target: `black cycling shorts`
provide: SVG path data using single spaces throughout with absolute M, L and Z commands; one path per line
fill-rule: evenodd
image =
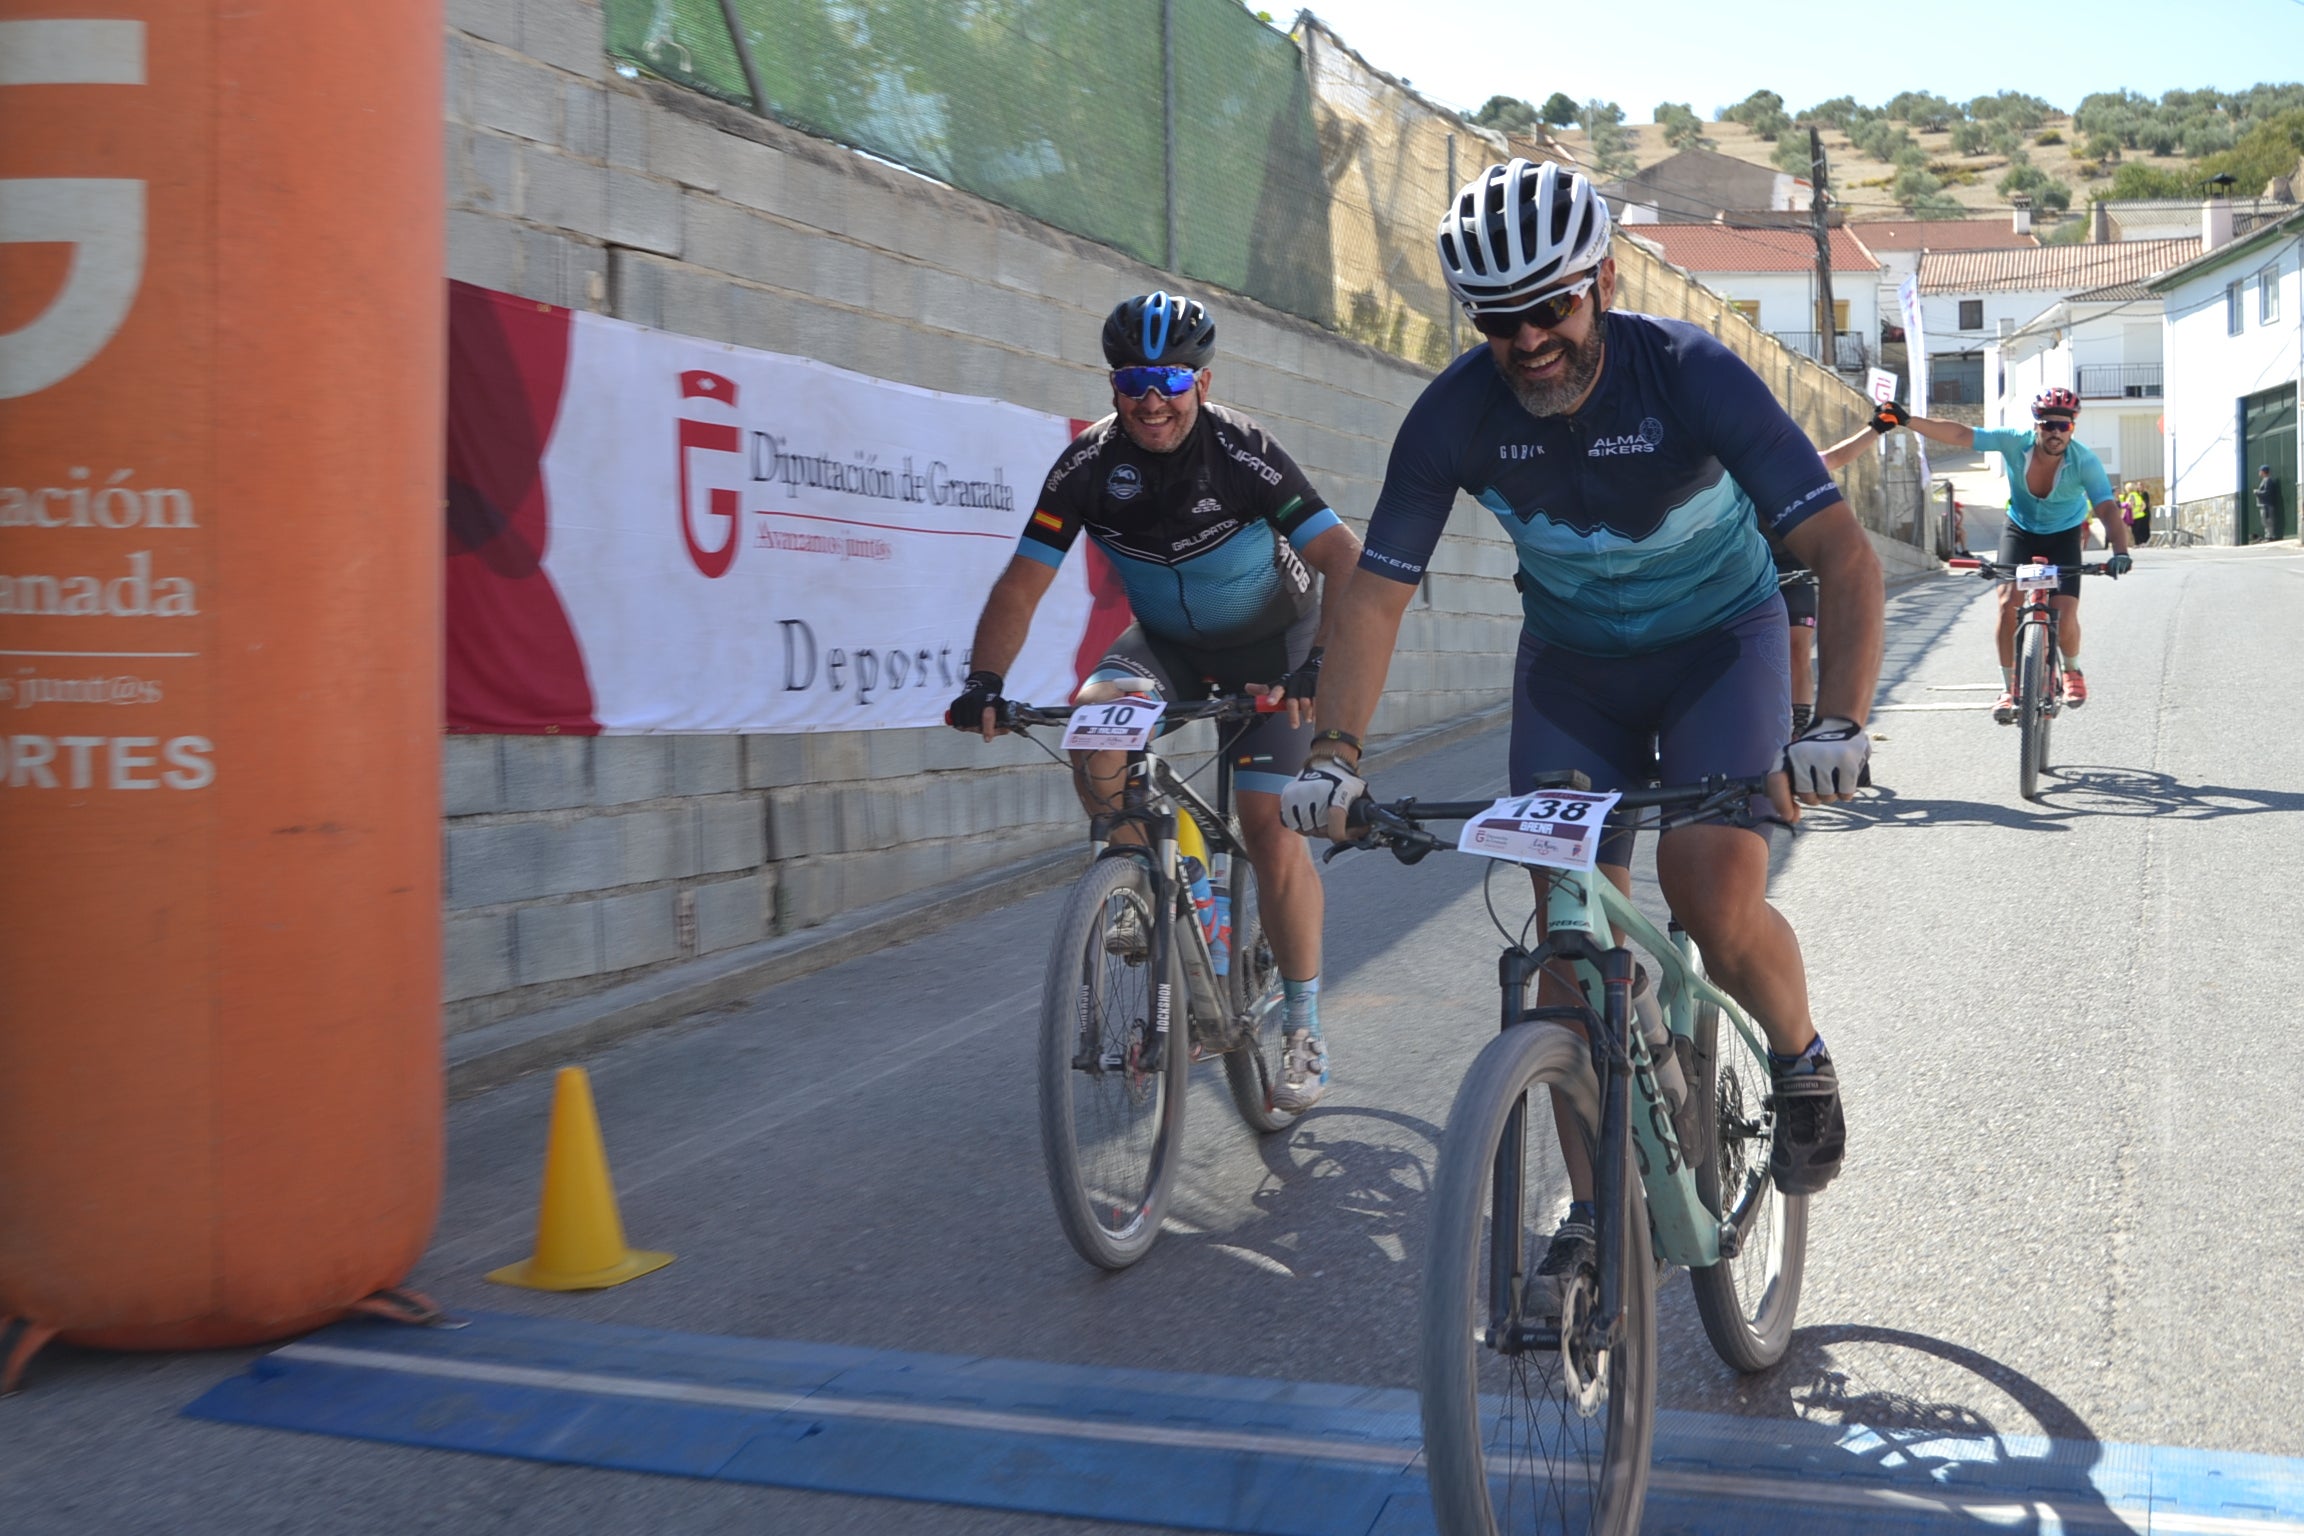
M 1151 681 L 1159 695 L 1170 702 L 1204 699 L 1214 692 L 1237 693 L 1246 683 L 1274 684 L 1301 665 L 1309 654 L 1317 627 L 1317 614 L 1306 614 L 1280 635 L 1217 652 L 1195 650 L 1150 633 L 1135 622 L 1116 639 L 1089 678 L 1093 681 L 1138 677 Z M 1226 730 L 1226 748 L 1233 761 L 1235 784 L 1243 792 L 1279 794 L 1303 769 L 1315 727 L 1310 718 L 1291 729 L 1285 712 L 1278 712 Z
M 1998 564 L 2020 564 L 2039 556 L 2060 569 L 2059 595 L 2077 599 L 2080 594 L 2081 564 L 2084 558 L 2086 522 L 2056 533 L 2042 534 L 2024 531 L 2011 522 L 2005 525 L 1997 555 Z
M 1817 623 L 1819 583 L 1811 576 L 1782 585 L 1779 592 L 1784 601 L 1790 626 L 1814 629 Z
M 1683 786 L 1714 774 L 1749 777 L 1778 769 L 1789 736 L 1790 692 L 1787 620 L 1783 601 L 1773 596 L 1715 630 L 1656 651 L 1623 658 L 1592 657 L 1523 636 L 1515 666 L 1509 780 L 1512 794 L 1530 793 L 1538 774 L 1567 768 L 1584 772 L 1595 792 L 1628 789 L 1656 781 Z M 1634 835 L 1613 817 L 1598 854 L 1602 864 L 1630 866 Z M 1756 798 L 1752 809 L 1773 820 L 1764 800 Z

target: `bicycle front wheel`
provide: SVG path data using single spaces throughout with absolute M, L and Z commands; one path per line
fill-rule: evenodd
M 1691 1285 L 1706 1334 L 1723 1361 L 1739 1371 L 1756 1372 L 1775 1366 L 1788 1347 L 1803 1285 L 1808 1198 L 1779 1193 L 1769 1173 L 1774 1123 L 1771 1077 L 1765 1063 L 1732 1028 L 1724 1031 L 1718 1006 L 1701 1002 L 1696 1011 L 1692 1091 L 1696 1096 L 1695 1176 L 1700 1197 L 1715 1216 L 1737 1218 L 1741 1241 L 1736 1256 L 1690 1272 Z
M 1284 1044 L 1284 1012 L 1281 1005 L 1282 980 L 1263 928 L 1253 868 L 1245 857 L 1233 859 L 1231 903 L 1232 949 L 1228 1000 L 1243 1023 L 1239 1042 L 1223 1056 L 1224 1067 L 1235 1106 L 1245 1122 L 1257 1132 L 1267 1134 L 1287 1128 L 1299 1117 L 1273 1105 L 1273 1089 L 1281 1073 Z
M 1140 856 L 1100 858 L 1076 884 L 1056 929 L 1041 1010 L 1039 1091 L 1044 1161 L 1056 1210 L 1066 1236 L 1083 1258 L 1104 1269 L 1122 1269 L 1140 1259 L 1155 1239 L 1169 1201 L 1180 1156 L 1189 1059 L 1181 969 L 1174 955 L 1156 955 L 1153 888 L 1149 868 Z
M 1599 1353 L 1499 1339 L 1496 1324 L 1505 1318 L 1547 1319 L 1569 1314 L 1559 1332 L 1566 1341 L 1593 1304 L 1588 1286 L 1557 1287 L 1533 1273 L 1571 1196 L 1562 1138 L 1594 1156 L 1598 1108 L 1588 1050 L 1581 1036 L 1557 1026 L 1531 1025 L 1504 1031 L 1475 1059 L 1451 1110 L 1435 1173 L 1429 1253 L 1422 1294 L 1420 1390 L 1427 1465 L 1436 1523 L 1441 1536 L 1496 1536 L 1500 1533 L 1629 1536 L 1638 1528 L 1647 1482 L 1655 1409 L 1654 1263 L 1639 1180 L 1624 1146 L 1624 1200 L 1601 1220 L 1601 1241 L 1621 1244 L 1623 1317 L 1613 1346 Z M 1498 1192 L 1517 1186 L 1516 1208 L 1496 1209 Z
M 2017 674 L 2017 701 L 2020 730 L 2020 794 L 2027 799 L 2038 799 L 2040 775 L 2047 769 L 2050 725 L 2051 659 L 2046 624 L 2035 622 L 2022 625 L 2018 639 Z

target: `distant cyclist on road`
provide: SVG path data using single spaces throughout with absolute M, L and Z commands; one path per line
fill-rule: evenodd
M 1116 698 L 1131 681 L 1172 702 L 1207 697 L 1211 688 L 1269 694 L 1286 705 L 1233 739 L 1241 830 L 1257 877 L 1260 912 L 1284 986 L 1285 1050 L 1273 1105 L 1293 1114 L 1317 1103 L 1331 1075 L 1317 1010 L 1325 893 L 1305 845 L 1280 824 L 1279 794 L 1306 760 L 1327 620 L 1310 572 L 1326 578 L 1331 602 L 1356 567 L 1361 545 L 1277 442 L 1250 418 L 1208 401 L 1216 324 L 1197 300 L 1156 292 L 1125 300 L 1110 313 L 1102 334 L 1115 411 L 1077 435 L 1052 469 L 1012 561 L 993 587 L 975 633 L 970 676 L 946 716 L 950 724 L 992 739 L 1004 710 L 1004 674 L 1022 648 L 1036 608 L 1082 529 L 1112 559 L 1136 617 L 1075 696 L 1080 704 Z M 1116 808 L 1124 757 L 1112 752 L 1083 755 L 1083 803 L 1093 816 Z
M 1374 711 L 1403 616 L 1461 490 L 1491 510 L 1516 546 L 1525 620 L 1514 672 L 1510 789 L 1525 793 L 1540 770 L 1581 769 L 1598 791 L 1645 783 L 1657 751 L 1667 783 L 1788 771 L 1771 792 L 1780 819 L 1797 819 L 1794 803 L 1851 797 L 1869 752 L 1864 728 L 1881 656 L 1883 585 L 1878 559 L 1812 446 L 1749 367 L 1697 325 L 1611 310 L 1617 282 L 1607 210 L 1583 174 L 1520 160 L 1491 167 L 1464 187 L 1439 227 L 1445 281 L 1489 343 L 1457 359 L 1425 390 L 1399 430 L 1360 564 L 1335 617 L 1311 763 L 1283 797 L 1284 816 L 1298 831 L 1344 836 L 1346 807 L 1365 794 L 1358 738 Z M 1833 1063 L 1813 1025 L 1798 939 L 1766 898 L 1768 843 L 1758 831 L 1719 822 L 1684 826 L 1663 835 L 1656 859 L 1665 898 L 1701 948 L 1710 976 L 1754 1013 L 1769 1037 L 1779 1118 L 1772 1167 L 1779 1189 L 1797 1195 L 1825 1188 L 1841 1166 L 1846 1133 Z M 1821 578 L 1822 716 L 1788 744 L 1787 622 L 1764 528 Z M 1583 1181 L 1539 1272 L 1556 1276 L 1591 1260 L 1589 1181 Z M 1632 834 L 1618 827 L 1604 838 L 1599 860 L 1611 880 L 1629 890 Z M 1583 1159 L 1564 1146 L 1574 1181 Z
M 2072 438 L 2080 403 L 2074 391 L 2055 386 L 2034 397 L 2032 432 L 1970 428 L 1956 423 L 1911 416 L 1906 423 L 1917 434 L 1955 448 L 2000 452 L 2010 491 L 2007 519 L 1997 557 L 1998 563 L 2015 564 L 2042 558 L 2059 568 L 2058 643 L 2065 660 L 2065 703 L 2074 709 L 2085 705 L 2090 695 L 2077 661 L 2082 637 L 2077 616 L 2085 527 L 2091 513 L 2100 521 L 2112 552 L 2106 567 L 2115 578 L 2132 568 L 2130 526 L 2117 507 L 2101 463 L 2092 450 Z M 2004 688 L 1992 711 L 1995 720 L 2005 725 L 2016 720 L 2013 680 L 2015 633 L 2019 606 L 2012 582 L 2000 586 L 1996 646 Z

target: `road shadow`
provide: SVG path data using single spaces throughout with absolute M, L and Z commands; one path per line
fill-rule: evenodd
M 1911 1331 L 1852 1324 L 1797 1328 L 1784 1360 L 1770 1372 L 1739 1381 L 1740 1417 L 1795 1420 L 1839 1432 L 1836 1446 L 1815 1461 L 1806 1475 L 1905 1493 L 1937 1506 L 1929 1526 L 1967 1526 L 2017 1532 L 2130 1529 L 2107 1503 L 2094 1478 L 2105 1457 L 2101 1441 L 2080 1413 L 2035 1379 L 1973 1348 Z M 1680 1406 L 1668 1384 L 1664 1406 Z
M 1991 825 L 2038 832 L 2066 832 L 2075 821 L 2109 815 L 2165 817 L 2185 821 L 2208 821 L 2234 816 L 2304 812 L 2304 792 L 2220 785 L 2184 784 L 2168 774 L 2115 766 L 2075 765 L 2049 769 L 2040 802 L 1992 802 L 1906 797 L 1892 786 L 1877 785 L 1853 802 L 1806 808 L 1796 836 L 1896 827 L 1925 828 L 1964 825 Z

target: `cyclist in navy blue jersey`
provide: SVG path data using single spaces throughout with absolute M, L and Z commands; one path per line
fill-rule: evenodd
M 993 588 L 976 631 L 967 686 L 946 717 L 958 729 L 996 734 L 1005 672 L 1022 649 L 1034 611 L 1082 531 L 1112 560 L 1136 620 L 1114 643 L 1075 698 L 1089 704 L 1145 687 L 1171 702 L 1206 697 L 1212 689 L 1275 695 L 1282 708 L 1226 741 L 1234 762 L 1242 836 L 1256 871 L 1259 908 L 1285 988 L 1285 1043 L 1274 1107 L 1298 1113 L 1317 1102 L 1332 1074 L 1317 1012 L 1324 892 L 1306 848 L 1279 820 L 1279 794 L 1307 760 L 1327 615 L 1312 576 L 1317 572 L 1339 592 L 1361 553 L 1358 538 L 1332 511 L 1279 443 L 1247 416 L 1207 400 L 1216 326 L 1203 304 L 1180 296 L 1154 292 L 1121 302 L 1107 319 L 1102 343 L 1111 371 L 1114 413 L 1081 432 L 1054 465 L 1012 561 Z M 1117 752 L 1075 754 L 1085 776 L 1082 801 L 1093 815 L 1114 808 L 1125 759 Z
M 1489 344 L 1456 360 L 1425 390 L 1398 432 L 1358 573 L 1336 613 L 1310 764 L 1283 796 L 1283 816 L 1296 830 L 1342 836 L 1345 807 L 1363 793 L 1357 735 L 1374 712 L 1402 616 L 1460 491 L 1492 511 L 1516 547 L 1525 624 L 1514 674 L 1510 777 L 1518 793 L 1542 770 L 1581 769 L 1599 790 L 1634 787 L 1660 768 L 1667 783 L 1775 772 L 1774 814 L 1793 821 L 1800 802 L 1849 798 L 1869 755 L 1864 728 L 1880 659 L 1883 588 L 1877 557 L 1813 447 L 1750 369 L 1700 327 L 1612 309 L 1616 279 L 1607 212 L 1586 178 L 1558 165 L 1493 165 L 1465 187 L 1440 224 L 1440 258 L 1451 290 Z M 1838 1171 L 1846 1141 L 1835 1071 L 1812 1024 L 1798 939 L 1766 900 L 1767 840 L 1751 828 L 1708 822 L 1667 832 L 1656 854 L 1662 890 L 1717 982 L 1753 1012 L 1773 1046 L 1779 1116 L 1773 1175 L 1788 1195 L 1819 1191 Z M 1788 744 L 1787 626 L 1768 535 L 1820 578 L 1818 718 Z M 1619 829 L 1602 841 L 1601 865 L 1628 890 L 1631 836 Z M 1576 1262 L 1573 1208 L 1548 1261 Z

